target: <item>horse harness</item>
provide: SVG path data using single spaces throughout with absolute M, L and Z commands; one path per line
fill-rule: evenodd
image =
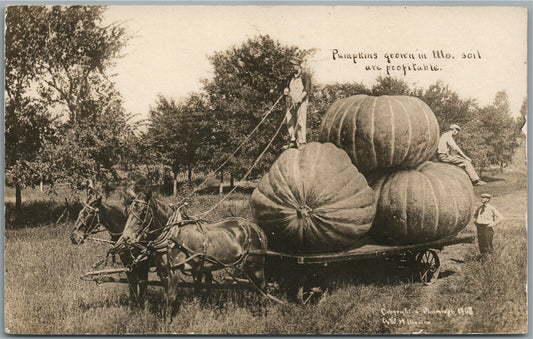
M 202 252 L 196 252 L 192 249 L 183 243 L 181 243 L 176 240 L 179 234 L 182 224 L 174 228 L 174 233 L 170 237 L 168 245 L 169 252 L 172 248 L 177 247 L 180 251 L 186 255 L 187 258 L 176 264 L 169 264 L 171 269 L 179 267 L 182 268 L 184 264 L 188 263 L 199 257 L 198 263 L 195 266 L 195 271 L 201 270 L 206 261 L 224 268 L 229 268 L 229 267 L 241 269 L 248 256 L 261 253 L 255 253 L 250 250 L 251 246 L 252 238 L 250 235 L 249 231 L 243 224 L 238 224 L 245 236 L 243 244 L 243 253 L 233 262 L 229 264 L 224 263 L 212 256 L 207 255 L 209 243 L 207 239 L 207 232 L 203 226 L 203 222 L 199 220 L 191 220 L 186 223 L 188 224 L 192 223 L 196 224 L 197 231 L 205 236 L 205 239 L 202 244 Z M 171 260 L 170 256 L 168 259 Z
M 226 264 L 214 257 L 207 255 L 209 244 L 207 237 L 207 231 L 202 220 L 182 220 L 178 216 L 178 210 L 173 213 L 166 224 L 153 230 L 149 230 L 154 220 L 153 212 L 148 203 L 142 200 L 134 200 L 134 202 L 142 203 L 145 207 L 146 211 L 143 219 L 133 211 L 130 211 L 134 216 L 143 226 L 136 234 L 136 239 L 141 239 L 149 235 L 158 232 L 162 232 L 157 238 L 148 242 L 145 247 L 138 242 L 133 244 L 141 250 L 141 254 L 134 260 L 134 264 L 149 258 L 151 253 L 168 253 L 172 248 L 177 247 L 180 251 L 186 255 L 185 259 L 177 263 L 171 263 L 171 258 L 167 255 L 167 265 L 169 269 L 181 268 L 183 272 L 183 265 L 192 261 L 198 258 L 195 271 L 200 270 L 204 265 L 206 261 L 224 268 L 232 267 L 240 269 L 249 256 L 263 254 L 266 249 L 266 245 L 265 241 L 258 230 L 254 230 L 258 233 L 261 246 L 261 251 L 251 251 L 252 238 L 250 235 L 250 230 L 242 224 L 238 224 L 245 236 L 243 247 L 243 253 L 232 263 Z M 197 252 L 186 245 L 177 241 L 181 227 L 195 223 L 197 231 L 205 236 L 203 243 L 202 250 Z
M 168 223 L 153 230 L 150 230 L 150 228 L 155 219 L 152 210 L 147 202 L 136 198 L 133 202 L 141 203 L 145 206 L 144 208 L 145 212 L 144 219 L 139 216 L 135 211 L 131 210 L 130 212 L 143 226 L 140 230 L 136 232 L 135 236 L 137 241 L 150 235 L 160 231 L 164 231 L 168 226 Z M 161 237 L 159 235 L 158 239 Z

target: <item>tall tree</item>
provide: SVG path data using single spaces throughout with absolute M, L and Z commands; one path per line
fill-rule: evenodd
M 128 38 L 123 27 L 114 24 L 102 27 L 101 21 L 105 6 L 54 6 L 46 11 L 45 21 L 39 23 L 42 28 L 38 49 L 39 56 L 37 66 L 39 70 L 40 93 L 47 102 L 62 105 L 68 112 L 70 121 L 77 122 L 80 118 L 91 115 L 96 101 L 101 99 L 102 93 L 108 90 L 109 80 L 106 71 L 120 55 L 120 51 L 126 43 Z
M 6 170 L 17 176 L 17 207 L 21 202 L 20 189 L 27 184 L 30 176 L 22 174 L 19 168 L 34 168 L 37 163 L 56 170 L 61 163 L 83 168 L 84 156 L 90 153 L 97 164 L 93 168 L 112 166 L 90 150 L 94 148 L 87 138 L 85 143 L 76 142 L 80 135 L 99 126 L 101 132 L 98 141 L 100 155 L 110 154 L 105 136 L 112 135 L 117 136 L 115 127 L 122 129 L 126 117 L 120 105 L 120 98 L 107 73 L 127 39 L 124 29 L 117 25 L 103 26 L 101 22 L 105 7 L 99 6 L 9 6 L 6 11 L 5 84 L 7 94 L 6 105 Z M 74 161 L 58 158 L 73 150 L 74 145 L 85 148 L 76 153 L 77 157 Z M 64 124 L 52 124 L 52 115 L 63 115 Z M 54 164 L 45 162 L 46 158 L 55 160 Z M 64 142 L 63 148 L 52 141 Z M 64 168 L 62 173 L 69 173 L 68 168 Z M 55 133 L 47 133 L 51 128 Z M 46 135 L 55 137 L 47 139 Z M 27 164 L 23 167 L 16 164 Z M 105 122 L 98 125 L 98 121 Z
M 526 125 L 527 121 L 528 103 L 527 98 L 526 96 L 523 100 L 520 110 L 520 115 L 517 119 L 517 133 L 520 134 L 522 133 L 522 129 L 524 128 L 524 125 Z
M 372 88 L 372 95 L 378 96 L 381 95 L 411 95 L 411 90 L 409 86 L 405 81 L 401 79 L 397 79 L 390 76 L 383 77 L 381 75 L 376 78 L 376 84 Z
M 177 181 L 178 173 L 183 169 L 187 169 L 189 184 L 192 180 L 192 172 L 196 165 L 198 156 L 197 153 L 202 141 L 208 127 L 207 120 L 205 119 L 205 113 L 207 109 L 206 102 L 206 98 L 200 94 L 191 94 L 181 102 L 177 102 L 173 99 L 162 96 L 158 97 L 155 107 L 150 109 L 150 120 L 149 127 L 144 137 L 147 147 L 146 153 L 149 154 L 153 162 L 169 166 L 172 170 L 174 177 L 174 182 L 173 193 L 175 196 L 177 189 Z
M 209 142 L 205 149 L 205 154 L 209 154 L 209 158 L 205 160 L 214 168 L 224 161 L 237 147 L 260 121 L 265 113 L 270 110 L 287 85 L 291 75 L 291 69 L 290 59 L 297 55 L 303 59 L 312 51 L 303 51 L 294 46 L 284 46 L 267 35 L 262 35 L 249 39 L 240 45 L 232 47 L 224 51 L 214 53 L 209 58 L 214 70 L 213 78 L 204 82 L 204 88 L 209 98 L 212 126 Z M 255 134 L 253 141 L 246 144 L 236 156 L 231 159 L 226 168 L 233 175 L 241 175 L 249 168 L 273 135 L 276 128 L 284 117 L 285 109 L 283 99 L 273 110 L 271 116 L 261 128 L 260 132 Z M 279 152 L 283 143 L 283 138 L 279 137 L 275 142 L 269 152 L 266 153 L 255 173 L 262 173 L 272 163 Z
M 491 164 L 498 164 L 502 170 L 510 163 L 518 145 L 516 129 L 516 123 L 511 116 L 510 106 L 508 97 L 505 91 L 501 91 L 496 93 L 493 104 L 485 107 L 480 110 L 481 114 L 480 118 L 483 126 L 483 137 L 485 144 L 489 146 L 487 155 Z
M 5 49 L 5 90 L 6 94 L 5 103 L 5 149 L 6 173 L 16 187 L 16 210 L 18 216 L 21 210 L 22 194 L 22 188 L 33 180 L 36 171 L 35 160 L 42 146 L 45 130 L 51 123 L 51 116 L 44 106 L 32 99 L 28 92 L 33 81 L 39 73 L 37 66 L 39 54 L 36 47 L 40 44 L 43 28 L 41 24 L 47 10 L 43 7 L 10 6 L 6 8 Z
M 457 142 L 466 154 L 472 159 L 474 164 L 478 167 L 484 167 L 488 165 L 487 148 L 481 135 L 482 131 L 482 125 L 479 118 L 480 112 L 474 100 L 461 98 L 458 93 L 452 90 L 444 83 L 439 81 L 429 86 L 427 89 L 418 89 L 412 93 L 417 96 L 429 106 L 435 114 L 439 124 L 441 134 L 448 130 L 450 124 L 457 124 L 461 126 L 461 133 L 455 137 Z

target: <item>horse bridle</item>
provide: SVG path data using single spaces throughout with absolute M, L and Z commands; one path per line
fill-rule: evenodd
M 99 209 L 90 205 L 86 203 L 84 203 L 84 210 L 88 211 L 88 213 L 92 215 L 92 218 L 88 225 L 87 223 L 87 219 L 89 218 L 84 218 L 81 226 L 85 226 L 84 236 L 87 237 L 88 235 L 98 233 L 103 231 L 105 230 L 98 230 L 100 226 L 103 226 L 100 221 L 100 216 Z M 74 230 L 76 230 L 80 228 L 81 227 L 75 227 Z
M 155 220 L 152 209 L 150 207 L 148 202 L 138 199 L 134 199 L 133 203 L 137 202 L 145 206 L 143 208 L 144 214 L 144 218 L 137 214 L 130 206 L 129 211 L 130 214 L 133 215 L 136 220 L 142 224 L 140 230 L 135 233 L 135 237 L 134 241 L 137 242 L 141 239 L 146 235 L 152 234 L 162 230 L 168 226 L 164 225 L 153 230 L 149 230 Z

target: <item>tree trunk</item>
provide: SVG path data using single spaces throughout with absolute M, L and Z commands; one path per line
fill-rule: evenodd
M 231 172 L 230 177 L 230 188 L 233 189 L 235 185 L 234 175 Z
M 219 191 L 219 195 L 222 195 L 223 193 L 223 182 L 224 180 L 223 171 L 220 171 L 220 178 Z
M 39 186 L 40 188 L 40 192 L 43 192 L 43 181 L 41 178 Z
M 173 182 L 173 197 L 176 197 L 177 195 L 177 189 L 178 177 L 178 173 L 177 171 L 172 174 L 174 175 Z
M 189 185 L 192 185 L 192 166 L 189 165 L 188 168 L 188 179 Z
M 22 211 L 21 207 L 22 201 L 21 193 L 22 189 L 21 185 L 17 183 L 16 186 L 16 194 L 15 215 L 16 220 L 20 220 L 21 215 Z

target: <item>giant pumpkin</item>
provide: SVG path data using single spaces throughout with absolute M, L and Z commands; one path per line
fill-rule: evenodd
M 439 137 L 439 126 L 435 116 L 429 107 L 418 98 L 409 96 L 378 96 L 356 95 L 335 101 L 326 113 L 321 125 L 319 141 L 324 142 L 331 142 L 346 151 L 359 170 L 365 174 L 376 169 L 397 168 L 411 168 L 430 159 L 437 149 Z
M 428 161 L 411 170 L 402 170 L 381 177 L 370 183 L 376 192 L 377 200 L 377 207 L 376 216 L 369 234 L 379 242 L 387 244 L 414 244 L 437 240 L 456 234 L 468 224 L 471 218 L 473 206 L 473 187 L 466 173 L 460 168 L 453 165 Z
M 264 229 L 269 240 L 269 247 L 291 253 L 306 253 L 336 251 L 354 244 L 370 229 L 375 213 L 375 198 L 373 190 L 369 187 L 365 178 L 352 163 L 345 152 L 330 143 L 324 144 L 313 142 L 300 149 L 289 149 L 283 152 L 260 182 L 251 197 L 250 202 L 256 222 Z

